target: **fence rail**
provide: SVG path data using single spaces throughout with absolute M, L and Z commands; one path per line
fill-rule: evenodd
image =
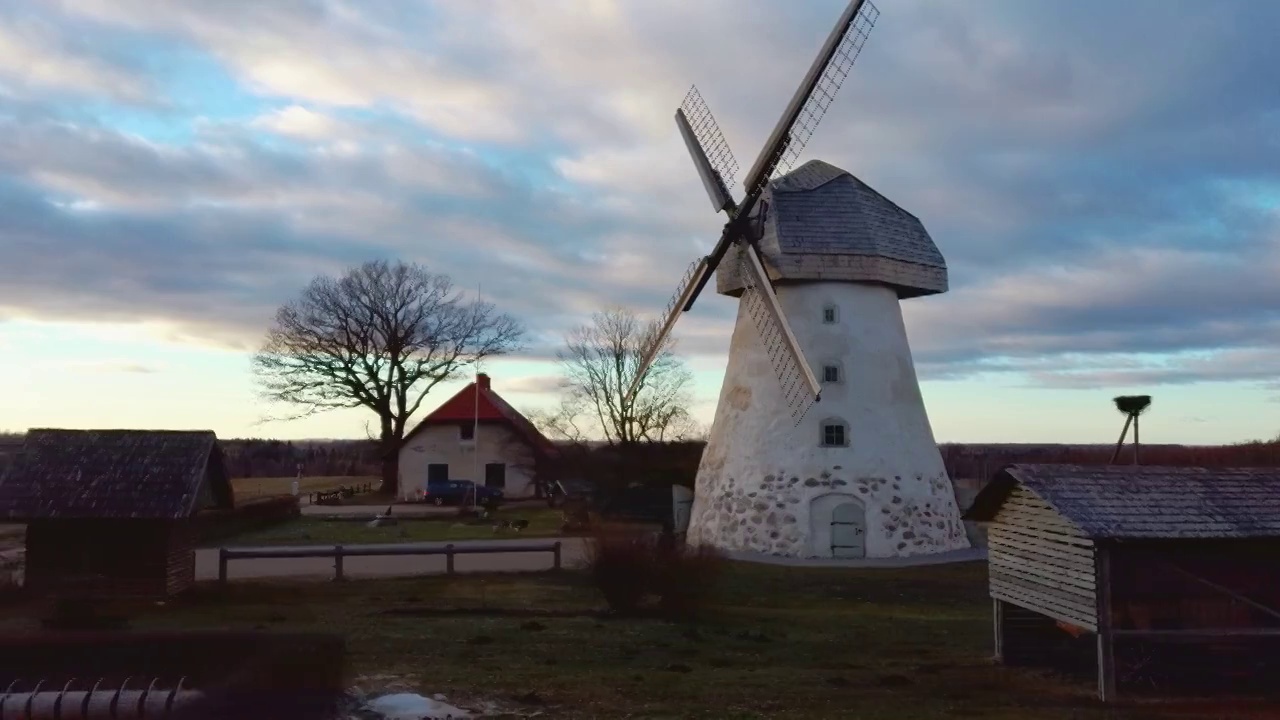
M 407 556 L 446 556 L 446 573 L 455 574 L 455 556 L 463 555 L 549 552 L 553 554 L 553 570 L 562 570 L 562 541 L 548 543 L 534 543 L 494 545 L 458 546 L 451 543 L 443 546 L 413 544 L 375 545 L 371 544 L 348 546 L 341 545 L 262 547 L 220 547 L 219 552 L 219 582 L 226 583 L 228 579 L 228 563 L 232 560 L 303 558 L 334 558 L 335 581 L 344 579 L 344 558 L 352 557 Z
M 307 500 L 307 504 L 324 504 L 328 501 L 354 497 L 355 495 L 373 492 L 373 483 L 365 483 L 348 486 L 340 486 L 334 489 L 325 491 L 313 491 L 305 493 Z

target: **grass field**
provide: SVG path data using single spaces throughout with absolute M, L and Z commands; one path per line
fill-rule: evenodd
M 279 478 L 238 478 L 231 480 L 237 502 L 249 499 L 270 495 L 290 494 L 295 477 L 281 477 Z M 341 486 L 363 485 L 370 482 L 376 488 L 379 483 L 378 478 L 363 476 L 338 476 L 334 477 L 304 477 L 299 480 L 300 493 L 304 494 L 314 492 L 334 490 Z
M 558 535 L 563 521 L 560 511 L 544 508 L 502 509 L 496 512 L 493 520 L 484 521 L 450 517 L 423 519 L 406 519 L 393 526 L 371 528 L 362 520 L 327 520 L 309 517 L 303 517 L 270 527 L 245 533 L 216 541 L 215 545 L 262 545 L 343 544 L 417 542 L 524 537 L 548 537 Z M 523 519 L 529 522 L 528 527 L 518 533 L 511 530 L 493 531 L 493 521 Z
M 212 585 L 135 620 L 136 627 L 188 627 L 336 630 L 347 637 L 353 684 L 367 691 L 393 688 L 444 694 L 455 704 L 488 699 L 553 718 L 853 718 L 869 720 L 927 720 L 945 718 L 1020 720 L 1144 720 L 1276 717 L 1270 710 L 1238 706 L 1229 713 L 1203 705 L 1145 702 L 1105 710 L 1092 698 L 1092 682 L 993 666 L 984 563 L 898 570 L 789 569 L 740 565 L 731 566 L 709 620 L 695 626 L 655 620 L 606 618 L 597 594 L 581 574 L 461 576 L 306 585 L 234 584 L 224 590 Z M 2 614 L 0 628 L 22 625 L 18 614 Z

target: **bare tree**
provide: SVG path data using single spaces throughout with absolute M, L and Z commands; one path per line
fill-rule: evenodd
M 568 395 L 561 397 L 559 404 L 552 408 L 546 409 L 538 408 L 526 410 L 522 414 L 550 439 L 577 443 L 586 442 L 588 435 L 584 414 L 586 406 L 583 398 L 578 395 Z
M 673 353 L 673 339 L 666 340 L 663 349 L 642 377 L 634 397 L 628 397 L 628 392 L 640 369 L 644 349 L 658 329 L 657 323 L 642 323 L 629 311 L 618 307 L 593 314 L 591 322 L 573 329 L 566 338 L 566 347 L 558 355 L 565 372 L 566 411 L 595 427 L 611 445 L 630 445 L 638 442 L 666 439 L 670 431 L 687 423 L 691 394 L 689 390 L 692 374 Z
M 264 344 L 252 361 L 264 398 L 297 406 L 293 419 L 339 408 L 367 407 L 377 415 L 383 491 L 394 495 L 398 489 L 398 459 L 409 420 L 435 385 L 454 379 L 479 360 L 516 349 L 523 333 L 520 324 L 508 315 L 496 313 L 492 304 L 465 300 L 446 275 L 430 273 L 420 265 L 375 261 L 350 269 L 340 278 L 317 276 L 297 299 L 280 308 Z

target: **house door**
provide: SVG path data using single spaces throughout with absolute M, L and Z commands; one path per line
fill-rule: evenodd
M 831 544 L 832 558 L 865 558 L 865 514 L 861 505 L 853 502 L 845 502 L 834 507 L 832 511 L 831 530 Z
M 506 483 L 505 464 L 501 463 L 490 463 L 485 465 L 485 486 L 491 488 L 504 489 Z
M 449 468 L 448 464 L 436 463 L 432 463 L 427 465 L 427 479 L 428 483 L 441 483 L 449 480 Z

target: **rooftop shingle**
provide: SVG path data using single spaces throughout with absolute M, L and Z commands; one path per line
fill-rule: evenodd
M 0 482 L 0 518 L 19 521 L 52 518 L 109 518 L 176 519 L 194 514 L 206 475 L 211 483 L 209 490 L 218 505 L 231 505 L 231 490 L 214 432 L 206 431 L 92 430 L 34 429 L 27 433 L 22 452 L 16 456 Z
M 763 215 L 757 243 L 773 280 L 840 280 L 882 283 L 893 287 L 902 298 L 945 292 L 948 286 L 946 262 L 921 221 L 850 173 L 820 160 L 813 160 L 769 183 L 758 209 Z M 735 262 L 722 263 L 717 283 L 718 292 L 735 295 L 742 289 Z
M 1021 484 L 1092 538 L 1140 539 L 1280 537 L 1280 468 L 1234 468 L 1230 469 L 1141 466 L 1102 466 L 1015 464 L 1003 467 L 989 485 L 979 493 L 964 519 L 989 522 L 1014 487 Z

